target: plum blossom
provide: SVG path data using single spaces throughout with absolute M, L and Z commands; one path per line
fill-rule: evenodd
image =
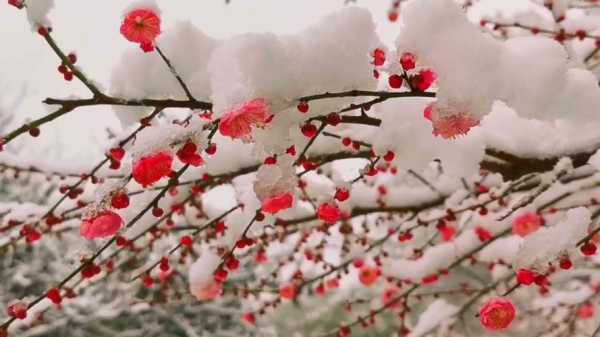
M 366 266 L 363 266 L 359 271 L 358 278 L 359 276 L 359 280 L 364 286 L 369 287 L 375 283 L 378 279 L 381 274 L 380 270 L 378 268 Z
M 415 55 L 409 52 L 405 52 L 401 54 L 399 61 L 402 67 L 405 71 L 408 71 L 414 69 L 416 65 L 416 59 Z
M 292 300 L 296 297 L 297 293 L 297 286 L 293 283 L 292 283 L 281 286 L 279 290 L 280 297 L 285 300 Z
M 234 139 L 240 138 L 246 142 L 251 140 L 250 134 L 253 127 L 262 127 L 267 123 L 270 113 L 270 109 L 268 104 L 264 98 L 257 98 L 239 105 L 225 112 L 221 118 L 219 125 L 219 130 L 222 135 L 230 137 Z
M 335 205 L 329 203 L 325 203 L 320 205 L 317 211 L 317 215 L 319 219 L 323 221 L 327 224 L 335 224 L 341 217 L 341 210 Z
M 19 9 L 23 8 L 24 2 L 24 0 L 8 0 L 8 4 L 9 4 L 18 8 Z
M 129 197 L 126 192 L 120 191 L 118 191 L 118 192 L 111 195 L 111 200 L 110 198 L 111 206 L 116 209 L 121 209 L 129 207 L 130 201 Z
M 595 308 L 593 304 L 591 303 L 586 303 L 582 305 L 577 309 L 577 315 L 581 320 L 589 319 L 593 317 L 595 313 Z
M 419 91 L 423 92 L 430 88 L 438 76 L 433 71 L 429 69 L 425 69 L 414 75 L 410 76 L 409 80 L 412 88 Z
M 130 11 L 124 18 L 120 28 L 121 34 L 128 40 L 135 43 L 139 43 L 141 48 L 146 52 L 154 50 L 154 42 L 156 38 L 161 32 L 160 26 L 161 22 L 160 18 L 153 10 L 144 8 L 140 8 Z
M 532 212 L 528 212 L 520 215 L 513 219 L 512 226 L 512 230 L 513 234 L 524 237 L 536 231 L 544 224 L 544 220 L 541 216 L 536 213 Z
M 242 317 L 242 322 L 245 324 L 249 326 L 251 326 L 255 325 L 256 321 L 256 319 L 253 313 L 245 313 Z
M 465 135 L 474 127 L 479 125 L 479 120 L 469 114 L 467 108 L 460 108 L 460 105 L 442 103 L 438 101 L 427 106 L 424 111 L 424 117 L 432 122 L 433 129 L 432 133 L 436 136 L 440 136 L 446 139 L 453 139 L 459 136 Z
M 195 296 L 197 300 L 202 301 L 212 300 L 220 296 L 222 292 L 222 287 L 221 283 L 213 282 L 205 286 L 201 287 L 190 287 L 190 292 Z
M 110 211 L 104 211 L 90 218 L 82 220 L 80 227 L 80 235 L 89 240 L 108 237 L 112 236 L 117 233 L 123 224 L 123 220 L 117 213 Z
M 190 165 L 196 167 L 201 166 L 204 162 L 203 158 L 197 153 L 198 149 L 197 145 L 191 141 L 187 141 L 179 150 L 177 153 L 177 156 L 182 163 Z
M 533 284 L 533 283 L 535 279 L 536 275 L 533 271 L 526 269 L 519 269 L 516 274 L 516 278 L 518 283 L 522 285 L 526 285 L 527 286 Z
M 284 194 L 277 195 L 273 197 L 263 200 L 261 210 L 266 213 L 273 214 L 285 209 L 292 207 L 293 201 L 293 196 L 289 193 L 282 193 Z
M 511 301 L 505 298 L 497 297 L 489 300 L 480 308 L 480 321 L 483 326 L 490 331 L 501 330 L 507 328 L 515 318 L 516 314 L 515 308 Z
M 384 289 L 381 295 L 381 301 L 384 306 L 386 306 L 391 309 L 400 309 L 402 306 L 402 301 L 396 298 L 401 294 L 400 290 L 401 289 L 394 285 L 391 285 Z
M 372 61 L 375 66 L 382 66 L 385 62 L 386 58 L 385 51 L 379 48 L 377 48 L 372 52 L 373 61 Z
M 134 163 L 132 175 L 135 181 L 145 187 L 149 186 L 158 181 L 162 178 L 169 175 L 171 171 L 171 167 L 173 159 L 171 155 L 165 152 L 159 152 L 154 154 L 142 157 Z
M 7 307 L 7 311 L 8 315 L 17 319 L 23 320 L 28 317 L 27 316 L 28 304 L 22 301 L 18 301 L 11 304 Z

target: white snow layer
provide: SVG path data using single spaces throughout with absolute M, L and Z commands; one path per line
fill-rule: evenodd
M 33 30 L 37 30 L 41 26 L 47 27 L 50 26 L 50 22 L 47 16 L 49 12 L 54 6 L 54 0 L 26 0 L 26 6 L 27 16 Z
M 554 260 L 564 254 L 576 249 L 576 243 L 586 235 L 589 226 L 591 222 L 591 213 L 587 208 L 579 207 L 567 211 L 564 220 L 550 227 L 544 227 L 526 237 L 521 247 L 518 252 L 515 264 L 517 269 L 522 268 L 545 268 L 549 262 Z
M 482 32 L 468 20 L 457 4 L 450 0 L 414 0 L 406 3 L 402 12 L 404 26 L 397 40 L 398 52 L 408 51 L 414 53 L 421 62 L 430 67 L 438 74 L 438 101 L 470 107 L 467 113 L 476 118 L 481 118 L 490 112 L 494 100 L 501 100 L 523 117 L 550 120 L 561 118 L 577 123 L 584 123 L 594 119 L 596 107 L 600 104 L 600 89 L 593 74 L 587 70 L 567 68 L 567 55 L 563 47 L 555 41 L 542 37 L 518 37 L 500 41 Z
M 413 327 L 409 337 L 419 337 L 425 335 L 451 317 L 458 311 L 457 307 L 447 302 L 443 299 L 438 299 L 430 304 L 424 312 L 419 317 L 417 324 Z
M 204 249 L 200 257 L 191 265 L 189 269 L 188 280 L 190 289 L 201 289 L 213 283 L 214 281 L 213 274 L 216 268 L 217 268 L 221 261 L 220 257 L 209 249 Z
M 434 159 L 441 160 L 445 174 L 458 177 L 467 177 L 477 172 L 487 147 L 526 157 L 554 157 L 600 146 L 597 130 L 600 121 L 594 118 L 594 108 L 600 104 L 600 93 L 593 75 L 585 70 L 568 68 L 567 55 L 559 44 L 541 37 L 515 38 L 504 42 L 496 40 L 473 25 L 451 0 L 410 1 L 403 7 L 404 25 L 397 41 L 398 53 L 409 51 L 416 53 L 419 66 L 430 67 L 437 73 L 438 102 L 470 107 L 468 113 L 482 122 L 459 139 L 447 140 L 432 135 L 431 123 L 423 118 L 423 109 L 433 99 L 415 98 L 392 99 L 377 105 L 369 112 L 382 120 L 381 128 L 338 126 L 342 133 L 374 144 L 377 153 L 396 152 L 395 165 L 402 169 L 422 170 Z M 160 36 L 157 42 L 197 99 L 213 102 L 216 117 L 237 104 L 258 97 L 266 99 L 275 117 L 266 129 L 253 129 L 254 153 L 247 152 L 239 142 L 226 141 L 218 145 L 252 156 L 280 153 L 293 144 L 300 145 L 306 141 L 297 128 L 305 119 L 338 110 L 349 105 L 355 99 L 341 98 L 311 101 L 308 114 L 300 114 L 295 108 L 298 98 L 306 95 L 355 89 L 372 90 L 377 86 L 372 74 L 371 55 L 373 49 L 381 46 L 368 10 L 350 6 L 325 17 L 309 28 L 294 35 L 246 34 L 223 40 L 214 40 L 190 23 L 180 23 Z M 131 98 L 186 98 L 184 92 L 157 53 L 144 53 L 133 46 L 113 72 L 111 83 L 111 94 Z M 150 110 L 143 107 L 117 107 L 117 114 L 125 126 L 136 122 Z M 320 139 L 311 150 L 339 149 L 339 142 Z M 388 52 L 387 59 L 396 58 Z
M 316 93 L 354 89 L 374 89 L 376 82 L 372 75 L 369 53 L 381 43 L 375 32 L 375 25 L 368 10 L 350 7 L 325 17 L 311 27 L 295 35 L 279 36 L 272 34 L 244 34 L 221 41 L 214 40 L 189 23 L 181 23 L 159 37 L 157 44 L 162 49 L 197 100 L 212 101 L 217 114 L 242 102 L 259 97 L 266 98 L 275 114 L 290 107 L 294 109 L 299 97 Z M 114 95 L 135 98 L 149 97 L 158 98 L 174 97 L 185 98 L 184 93 L 157 53 L 143 53 L 133 46 L 114 70 L 111 81 L 111 91 Z M 347 104 L 352 99 L 337 99 L 311 103 L 311 113 L 319 111 L 331 112 Z M 139 120 L 141 108 L 121 107 L 116 110 L 124 125 Z M 288 127 L 307 115 L 295 114 L 300 116 L 285 123 Z

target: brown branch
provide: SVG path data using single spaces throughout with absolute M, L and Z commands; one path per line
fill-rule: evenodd
M 60 289 L 64 286 L 85 268 L 97 258 L 116 241 L 116 236 L 113 236 L 98 250 L 88 259 L 83 262 L 68 275 L 61 280 L 57 285 L 56 288 Z M 167 185 L 164 189 L 159 192 L 146 206 L 145 208 L 126 224 L 125 228 L 129 228 L 135 224 L 145 214 L 165 195 L 171 186 Z M 46 298 L 46 292 L 45 292 L 32 301 L 28 303 L 27 308 L 31 308 Z M 186 170 L 190 166 L 186 165 L 179 169 L 171 180 L 174 183 Z M 14 322 L 16 318 L 12 317 L 0 325 L 0 332 L 3 328 L 5 330 Z
M 59 117 L 73 110 L 74 108 L 67 106 L 63 106 L 57 110 L 43 117 L 33 121 L 25 124 L 4 136 L 0 138 L 1 144 L 5 145 L 20 135 L 30 131 L 30 130 L 34 128 L 38 128 L 42 125 L 46 123 L 50 122 Z
M 106 157 L 98 163 L 86 176 L 81 176 L 79 180 L 73 185 L 69 186 L 69 190 L 54 203 L 46 213 L 40 217 L 40 220 L 32 224 L 35 228 L 42 220 L 53 214 L 60 204 L 65 201 L 68 197 L 69 193 L 73 191 L 86 181 L 87 177 L 91 177 L 95 175 L 98 170 L 102 167 L 110 160 L 109 157 Z M 135 138 L 140 131 L 146 127 L 146 124 L 140 122 L 140 125 L 130 134 L 125 138 L 118 143 L 118 147 L 122 147 L 127 144 Z M 163 110 L 158 108 L 145 118 L 145 120 L 150 121 Z M 21 236 L 16 239 L 9 242 L 9 244 L 23 237 Z M 5 246 L 1 246 L 2 249 Z
M 77 78 L 91 91 L 94 96 L 98 96 L 102 95 L 98 88 L 74 65 L 70 61 L 69 59 L 64 53 L 58 46 L 55 41 L 52 37 L 50 33 L 46 33 L 48 34 L 42 35 L 51 48 L 60 59 L 62 63 L 66 65 L 76 78 Z
M 567 157 L 571 158 L 574 167 L 579 167 L 585 165 L 589 159 L 595 152 L 595 150 L 562 155 L 544 159 L 521 157 L 502 151 L 491 149 L 486 149 L 486 155 L 492 158 L 484 159 L 480 164 L 481 168 L 488 171 L 502 174 L 505 180 L 513 180 L 530 173 L 535 173 L 550 171 L 562 157 Z
M 97 105 L 132 106 L 143 106 L 159 108 L 183 108 L 207 110 L 212 109 L 212 104 L 213 103 L 187 100 L 163 99 L 142 99 L 138 100 L 113 97 L 105 95 L 100 95 L 102 96 L 86 99 L 62 99 L 48 98 L 44 100 L 44 103 L 52 105 L 60 105 L 73 108 L 78 107 Z
M 76 178 L 80 178 L 89 174 L 85 173 L 61 172 L 57 171 L 46 170 L 33 166 L 22 166 L 24 167 L 4 163 L 0 163 L 0 173 L 3 170 L 11 170 L 20 173 L 25 173 L 38 174 L 46 176 L 50 176 Z M 107 175 L 100 178 L 115 179 L 121 179 L 126 177 L 121 175 Z
M 217 223 L 223 219 L 228 215 L 237 209 L 241 207 L 240 205 L 236 205 L 214 219 L 209 221 L 204 225 L 195 229 L 190 235 L 195 236 L 201 232 L 205 229 L 215 225 Z M 134 281 L 144 275 L 148 274 L 157 266 L 161 263 L 161 260 L 158 260 L 147 268 L 142 272 L 133 277 L 130 281 Z M 167 255 L 171 255 L 182 247 L 182 245 L 180 242 L 168 251 Z
M 328 92 L 314 95 L 306 96 L 298 98 L 298 101 L 309 101 L 333 98 L 352 97 L 376 97 L 390 99 L 388 98 L 411 97 L 427 97 L 432 98 L 436 96 L 436 94 L 431 92 L 397 92 L 377 91 L 355 90 L 349 90 L 351 91 L 337 92 Z
M 533 32 L 536 31 L 542 33 L 551 35 L 556 36 L 560 35 L 566 38 L 577 38 L 581 37 L 574 33 L 569 33 L 563 30 L 561 31 L 555 31 L 527 25 L 518 22 L 514 23 L 498 23 L 490 21 L 484 20 L 484 23 L 489 23 L 494 25 L 494 28 L 518 28 L 528 30 Z M 589 34 L 585 31 L 585 35 L 581 35 L 585 38 L 600 39 L 600 36 Z
M 327 126 L 327 122 L 325 121 L 321 121 L 321 124 L 318 129 L 315 135 L 308 141 L 306 145 L 300 153 L 297 160 L 295 161 L 294 165 L 298 165 L 304 158 L 304 156 L 308 150 L 316 140 L 317 138 L 325 128 Z
M 161 49 L 157 46 L 155 46 L 155 48 L 159 54 L 160 56 L 166 64 L 171 72 L 175 77 L 184 91 L 186 95 L 190 101 L 196 101 L 196 100 L 191 93 L 191 92 L 176 70 L 173 66 L 169 59 L 165 56 Z
M 600 47 L 597 47 L 589 54 L 584 58 L 584 63 L 585 63 L 589 62 L 592 58 L 600 52 Z

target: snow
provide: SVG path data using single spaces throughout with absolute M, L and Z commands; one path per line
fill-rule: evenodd
M 442 324 L 458 312 L 458 308 L 456 306 L 449 303 L 443 299 L 438 299 L 431 303 L 420 316 L 416 325 L 412 329 L 409 335 L 411 337 L 419 337 L 427 335 L 433 329 Z
M 470 107 L 466 112 L 479 120 L 489 113 L 495 100 L 501 100 L 523 117 L 550 120 L 561 118 L 574 123 L 596 122 L 594 108 L 600 104 L 600 89 L 594 76 L 587 70 L 567 68 L 567 54 L 558 43 L 543 37 L 517 37 L 501 42 L 481 32 L 469 22 L 455 3 L 449 0 L 408 1 L 402 13 L 404 27 L 397 41 L 398 51 L 412 51 L 422 63 L 433 68 L 438 75 L 437 101 L 449 104 L 460 103 Z M 429 38 L 423 39 L 423 34 Z M 519 69 L 528 71 L 515 71 Z
M 515 264 L 516 269 L 525 268 L 531 268 L 544 270 L 550 262 L 558 258 L 563 254 L 576 250 L 576 243 L 586 235 L 589 226 L 591 222 L 591 212 L 586 208 L 580 207 L 571 209 L 566 212 L 565 219 L 554 225 L 549 227 L 544 227 L 526 237 L 521 247 L 518 252 Z M 547 243 L 552 242 L 552 244 Z
M 496 22 L 505 23 L 503 22 L 511 23 L 518 22 L 524 25 L 546 29 L 554 29 L 552 13 L 545 7 L 540 4 L 533 1 L 511 0 L 482 0 L 473 4 L 467 15 L 472 22 L 479 23 L 481 19 Z
M 481 127 L 485 143 L 488 147 L 526 158 L 546 158 L 586 151 L 600 147 L 600 139 L 596 131 L 598 126 L 595 122 L 579 124 L 569 123 L 563 120 L 545 121 L 520 117 L 515 111 L 501 102 L 497 102 L 493 105 L 491 113 L 482 120 Z
M 278 36 L 271 34 L 245 34 L 222 41 L 211 56 L 208 68 L 211 80 L 211 97 L 217 117 L 226 109 L 254 98 L 264 98 L 269 102 L 272 112 L 276 117 L 267 129 L 254 131 L 253 138 L 269 152 L 283 150 L 290 145 L 289 141 L 302 139 L 297 125 L 307 117 L 323 114 L 338 110 L 349 105 L 355 99 L 349 98 L 341 98 L 311 101 L 309 112 L 304 116 L 296 110 L 297 99 L 303 96 L 325 92 L 335 92 L 356 89 L 368 90 L 375 88 L 376 82 L 372 75 L 369 63 L 371 50 L 380 44 L 370 14 L 362 9 L 349 7 L 321 19 L 311 27 L 294 35 Z M 350 73 L 347 69 L 354 69 Z
M 254 183 L 254 191 L 259 200 L 263 201 L 268 198 L 276 196 L 285 193 L 289 193 L 293 191 L 297 184 L 297 179 L 293 165 L 293 159 L 289 156 L 282 156 L 277 159 L 277 163 L 272 165 L 267 164 L 261 165 L 256 174 L 256 179 Z
M 155 0 L 136 0 L 134 1 L 130 1 L 124 9 L 123 12 L 123 17 L 127 15 L 127 13 L 128 13 L 136 9 L 146 9 L 154 11 L 156 14 L 160 16 L 161 12 L 160 8 Z
M 205 167 L 207 173 L 214 175 L 231 172 L 235 171 L 240 168 L 253 166 L 259 164 L 254 146 L 250 144 L 246 144 L 239 142 L 232 142 L 217 134 L 213 140 L 213 141 L 217 146 L 217 152 L 206 162 Z
M 93 208 L 106 205 L 108 193 L 120 187 L 133 192 L 131 206 L 118 212 L 126 222 L 137 221 L 122 234 L 131 239 L 149 230 L 158 220 L 148 212 L 137 220 L 139 212 L 149 207 L 168 179 L 152 190 L 141 190 L 127 179 L 133 161 L 160 150 L 174 154 L 187 139 L 195 142 L 206 164 L 189 170 L 178 180 L 186 184 L 170 191 L 156 204 L 167 212 L 191 196 L 189 187 L 210 175 L 222 178 L 186 204 L 182 213 L 169 215 L 174 227 L 158 224 L 158 231 L 142 236 L 133 249 L 124 251 L 122 260 L 138 253 L 140 272 L 169 252 L 181 236 L 238 206 L 223 219 L 228 229 L 215 237 L 212 231 L 199 232 L 192 250 L 178 250 L 170 259 L 173 272 L 189 274 L 160 289 L 166 296 L 175 289 L 201 290 L 214 283 L 213 272 L 253 220 L 264 199 L 287 191 L 295 196 L 294 207 L 253 223 L 246 234 L 258 242 L 253 247 L 233 250 L 243 264 L 225 286 L 263 287 L 264 292 L 235 299 L 235 316 L 240 308 L 256 310 L 277 298 L 276 288 L 301 273 L 305 280 L 322 275 L 332 268 L 360 257 L 369 266 L 381 262 L 382 278 L 368 290 L 358 280 L 356 266 L 330 272 L 308 288 L 339 276 L 341 287 L 317 299 L 302 293 L 297 303 L 317 306 L 317 310 L 301 309 L 323 319 L 337 305 L 364 298 L 364 305 L 331 320 L 336 324 L 367 314 L 381 302 L 375 297 L 395 280 L 419 283 L 427 276 L 440 275 L 439 286 L 511 278 L 518 267 L 545 271 L 549 263 L 567 254 L 577 266 L 572 270 L 552 273 L 550 294 L 543 298 L 523 287 L 513 294 L 529 309 L 585 302 L 593 290 L 582 282 L 596 283 L 598 273 L 584 265 L 598 258 L 579 258 L 576 243 L 587 234 L 596 207 L 589 200 L 597 194 L 598 174 L 573 182 L 554 182 L 563 171 L 570 177 L 600 169 L 600 151 L 590 158 L 588 166 L 574 169 L 575 160 L 560 158 L 552 171 L 535 176 L 540 190 L 551 184 L 546 191 L 521 208 L 536 189 L 512 193 L 501 201 L 490 200 L 506 192 L 511 183 L 498 174 L 479 171 L 482 160 L 504 161 L 486 154 L 489 148 L 525 158 L 555 158 L 599 149 L 597 106 L 600 100 L 597 78 L 572 57 L 575 53 L 546 38 L 526 36 L 498 39 L 477 24 L 478 18 L 501 18 L 502 1 L 481 0 L 468 17 L 452 0 L 413 0 L 402 3 L 401 33 L 394 50 L 382 44 L 370 12 L 350 6 L 317 20 L 306 29 L 292 34 L 252 33 L 217 39 L 206 27 L 183 21 L 168 27 L 156 42 L 197 99 L 214 103 L 212 122 L 236 104 L 257 98 L 266 99 L 274 116 L 272 122 L 253 130 L 251 144 L 214 134 L 210 136 L 218 151 L 213 156 L 206 153 L 209 120 L 193 115 L 187 125 L 176 124 L 176 119 L 201 112 L 184 109 L 165 109 L 125 147 L 127 153 L 118 177 L 99 185 L 85 183 L 81 198 Z M 381 120 L 381 128 L 363 125 L 327 126 L 327 132 L 369 143 L 359 151 L 372 150 L 378 156 L 392 150 L 396 156 L 391 162 L 377 161 L 378 175 L 354 180 L 370 162 L 365 158 L 334 161 L 298 177 L 304 170 L 293 165 L 308 141 L 298 127 L 308 119 L 321 116 L 369 98 L 340 98 L 309 101 L 309 112 L 302 114 L 295 108 L 301 96 L 356 89 L 388 91 L 385 72 L 400 72 L 396 55 L 409 50 L 417 55 L 418 69 L 433 69 L 440 78 L 431 90 L 437 98 L 391 98 L 363 113 Z M 132 45 L 112 73 L 109 93 L 116 97 L 188 100 L 181 87 L 157 53 L 144 53 Z M 26 254 L 38 254 L 47 248 L 61 257 L 49 265 L 69 268 L 95 253 L 98 244 L 82 242 L 77 232 L 78 220 L 87 210 L 71 212 L 73 219 L 59 226 L 67 240 L 55 244 L 50 232 Z M 429 303 L 424 294 L 419 307 L 409 298 L 411 316 L 407 320 L 413 337 L 443 334 L 447 322 L 459 311 L 456 302 L 442 298 Z M 50 187 L 43 202 L 0 202 L 0 213 L 8 212 L 1 225 L 12 219 L 34 223 L 60 195 L 56 187 L 74 182 L 77 176 L 61 181 L 38 174 L 25 182 Z M 424 108 L 435 101 L 442 114 L 465 113 L 481 123 L 467 134 L 450 140 L 432 135 L 432 123 L 423 116 Z M 78 174 L 93 166 L 82 161 L 59 161 L 50 156 L 25 157 L 15 151 L 0 154 L 2 163 Z M 569 196 L 543 209 L 546 226 L 524 238 L 510 234 L 511 218 L 526 211 L 534 211 L 561 194 Z M 138 286 L 113 282 L 108 285 L 137 295 L 121 299 L 116 296 L 90 319 L 118 317 L 121 309 L 153 310 L 135 303 L 146 300 Z M 115 136 L 93 148 L 102 153 L 132 132 L 151 107 L 116 107 L 124 129 L 110 133 Z M 552 29 L 552 13 L 538 3 L 506 0 L 514 5 L 510 18 Z M 319 136 L 305 156 L 357 154 L 334 137 Z M 335 203 L 346 214 L 367 212 L 328 227 L 314 217 L 315 207 L 325 202 Z M 28 265 L 19 264 L 9 281 L 25 287 L 35 283 Z M 373 78 L 372 52 L 375 47 L 387 51 L 380 81 Z M 441 240 L 436 225 L 441 218 L 458 232 L 450 241 Z M 473 275 L 450 270 L 448 277 L 439 274 L 460 260 L 467 261 L 474 250 L 474 266 L 460 264 Z M 573 30 L 581 13 L 555 7 L 558 14 L 565 13 Z M 338 203 L 333 197 L 337 186 L 349 189 L 350 199 Z M 499 236 L 487 245 L 476 234 L 479 227 Z M 268 309 L 261 325 L 275 329 L 274 310 Z M 17 227 L 2 236 L 1 245 L 21 236 Z M 268 262 L 259 265 L 252 260 L 259 249 L 266 251 Z M 42 2 L 29 10 L 46 20 L 47 9 Z M 56 215 L 76 205 L 78 200 L 67 200 L 56 209 Z M 127 10 L 142 6 L 155 9 L 156 2 L 130 3 Z M 97 292 L 100 276 L 81 285 Z M 412 240 L 399 242 L 396 235 L 410 229 Z M 176 323 L 187 328 L 187 307 Z M 309 250 L 321 257 L 323 263 L 304 257 Z M 266 156 L 277 156 L 277 164 L 263 164 Z M 294 157 L 284 152 L 292 144 L 298 153 Z M 82 300 L 93 302 L 93 294 L 81 293 Z M 460 210 L 451 221 L 447 210 Z M 507 220 L 494 220 L 514 211 Z M 594 24 L 585 21 L 582 25 L 593 30 Z M 1 178 L 9 178 L 14 171 L 8 170 Z M 378 239 L 391 238 L 378 247 Z M 175 170 L 183 165 L 175 158 Z M 25 197 L 20 191 L 13 200 Z M 502 260 L 492 268 L 483 268 Z
M 479 245 L 480 241 L 473 230 L 467 230 L 450 242 L 440 243 L 426 250 L 423 256 L 417 260 L 407 259 L 387 259 L 384 263 L 384 267 L 382 271 L 384 275 L 402 279 L 408 279 L 419 283 L 424 277 L 435 274 L 448 267 L 458 259 Z
M 412 169 L 419 172 L 426 168 L 433 159 L 441 160 L 445 174 L 457 177 L 468 177 L 478 171 L 480 162 L 484 159 L 484 148 L 490 148 L 526 158 L 546 158 L 586 151 L 600 147 L 600 139 L 597 132 L 600 120 L 581 124 L 577 124 L 564 120 L 540 120 L 521 117 L 512 109 L 500 101 L 495 101 L 491 108 L 491 112 L 483 118 L 479 127 L 472 129 L 467 135 L 453 140 L 446 140 L 439 137 L 432 137 L 431 124 L 423 118 L 423 110 L 429 99 L 417 99 L 408 101 L 401 100 L 385 102 L 375 107 L 374 111 L 382 120 L 382 125 L 379 129 L 369 132 L 362 132 L 362 137 L 368 141 L 372 139 L 377 153 L 384 153 L 388 150 L 394 151 L 396 155 L 394 162 L 399 169 Z M 544 138 L 543 142 L 537 141 Z
M 32 27 L 32 30 L 37 31 L 38 27 L 42 26 L 47 27 L 51 26 L 50 22 L 47 16 L 50 11 L 54 6 L 54 0 L 28 0 L 24 3 L 26 4 L 27 17 Z
M 501 238 L 496 240 L 484 248 L 478 255 L 478 260 L 485 262 L 496 262 L 500 260 L 504 261 L 505 263 L 512 264 L 518 255 L 519 249 L 521 247 L 523 239 L 518 236 L 509 236 L 511 237 Z
M 578 304 L 584 302 L 593 296 L 593 290 L 586 286 L 579 286 L 578 288 L 561 291 L 553 291 L 550 295 L 546 297 L 536 298 L 533 302 L 533 308 L 551 308 L 556 307 L 560 305 L 569 305 Z
M 84 172 L 89 171 L 93 168 L 93 164 L 75 160 L 63 161 L 56 160 L 57 158 L 51 155 L 42 159 L 39 156 L 25 157 L 6 151 L 0 153 L 0 163 L 24 169 L 32 168 L 37 169 L 43 172 L 54 172 L 57 176 L 78 175 Z M 103 176 L 106 172 L 103 172 L 97 176 Z
M 226 109 L 254 98 L 264 98 L 268 100 L 274 113 L 278 114 L 283 110 L 295 110 L 298 97 L 328 91 L 343 91 L 353 89 L 373 89 L 376 83 L 372 76 L 369 64 L 371 50 L 380 45 L 370 13 L 363 9 L 350 7 L 324 18 L 308 29 L 295 35 L 277 36 L 270 34 L 246 34 L 223 40 L 214 40 L 189 23 L 180 23 L 173 29 L 160 36 L 157 43 L 171 61 L 196 99 L 213 102 L 217 116 Z M 181 88 L 156 53 L 141 53 L 138 48 L 132 47 L 112 73 L 111 94 L 130 98 L 184 98 Z M 329 112 L 348 105 L 353 99 L 331 99 L 311 104 L 310 114 Z M 148 108 L 117 107 L 117 114 L 125 126 L 139 119 Z M 275 124 L 281 124 L 281 132 L 287 133 L 290 126 L 299 122 L 304 116 L 288 114 L 285 118 L 275 120 Z M 347 66 L 355 70 L 349 73 Z
M 594 169 L 600 171 L 600 150 L 598 150 L 589 158 L 588 163 L 594 167 Z
M 401 169 L 412 169 L 419 172 L 426 168 L 433 159 L 440 159 L 447 174 L 458 177 L 467 177 L 477 172 L 479 163 L 484 155 L 484 147 L 479 133 L 474 130 L 467 136 L 452 140 L 432 136 L 431 125 L 423 116 L 423 110 L 430 101 L 429 99 L 415 99 L 410 101 L 398 100 L 385 102 L 377 106 L 375 110 L 382 120 L 382 127 L 373 131 L 372 137 L 374 141 L 375 150 L 379 153 L 384 153 L 388 150 L 392 150 L 396 155 L 395 163 Z
M 114 68 L 111 75 L 110 93 L 115 96 L 132 99 L 138 99 L 149 97 L 157 99 L 163 98 L 186 99 L 185 94 L 177 81 L 163 61 L 157 53 L 144 53 L 136 46 L 131 46 Z M 191 91 L 192 95 L 198 100 L 207 101 L 210 95 L 210 87 L 207 66 L 208 60 L 217 42 L 208 36 L 195 26 L 188 22 L 179 22 L 171 29 L 161 34 L 157 40 L 158 45 Z M 151 108 L 139 107 L 123 107 L 115 106 L 116 115 L 125 127 L 137 122 L 151 111 Z
M 0 213 L 9 212 L 5 218 L 6 219 L 11 219 L 24 222 L 29 220 L 29 219 L 42 214 L 46 209 L 41 205 L 33 204 L 35 203 L 23 202 L 18 203 L 16 202 L 10 202 L 8 203 L 0 203 Z
M 297 103 L 296 99 L 302 96 L 329 91 L 343 91 L 351 89 L 367 89 L 374 88 L 375 84 L 369 65 L 370 53 L 379 43 L 370 13 L 361 8 L 349 7 L 321 19 L 311 27 L 294 35 L 278 36 L 271 34 L 246 34 L 224 41 L 213 54 L 209 66 L 211 77 L 212 98 L 217 112 L 256 97 L 263 97 L 272 103 L 275 113 L 286 108 L 295 107 Z M 344 100 L 333 100 L 337 104 L 318 103 L 310 104 L 312 110 L 332 112 L 334 106 L 341 107 Z M 353 69 L 352 73 L 346 70 Z
M 190 289 L 201 289 L 206 287 L 214 282 L 213 274 L 217 267 L 221 262 L 221 258 L 216 254 L 209 249 L 204 249 L 201 254 L 199 258 L 189 267 L 188 276 L 188 280 Z
M 206 140 L 207 133 L 203 129 L 206 122 L 197 118 L 193 118 L 187 126 L 175 124 L 169 121 L 156 121 L 150 126 L 145 128 L 138 133 L 131 147 L 124 147 L 131 154 L 133 161 L 137 160 L 141 157 L 163 151 L 168 153 L 173 152 L 184 144 L 186 140 L 191 140 L 195 142 L 198 148 L 198 152 L 202 152 L 208 144 Z

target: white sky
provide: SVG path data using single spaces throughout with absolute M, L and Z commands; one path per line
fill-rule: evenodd
M 0 101 L 3 107 L 9 105 L 23 88 L 27 90 L 24 101 L 13 113 L 15 121 L 10 129 L 27 118 L 38 118 L 47 113 L 41 102 L 45 97 L 89 96 L 88 92 L 76 79 L 71 82 L 65 82 L 57 71 L 58 59 L 37 33 L 32 33 L 24 11 L 17 10 L 3 2 L 0 6 L 0 37 L 5 47 L 0 54 Z M 320 17 L 344 6 L 344 0 L 233 0 L 226 6 L 224 0 L 157 0 L 162 11 L 163 31 L 168 30 L 176 21 L 189 20 L 213 37 L 221 38 L 247 32 L 293 33 L 313 23 Z M 133 1 L 115 0 L 56 0 L 56 6 L 50 13 L 55 39 L 65 52 L 76 51 L 78 55 L 78 64 L 90 78 L 108 87 L 111 69 L 118 62 L 125 48 L 138 48 L 125 40 L 119 33 L 122 10 L 130 5 Z M 24 135 L 19 142 L 19 148 L 34 156 L 41 156 L 47 159 L 58 157 L 69 160 L 95 161 L 99 157 L 107 127 L 114 128 L 120 126 L 111 109 L 92 107 L 75 111 L 41 128 L 42 134 L 37 140 Z M 383 40 L 391 44 L 399 30 L 399 24 L 387 21 L 387 12 L 391 0 L 357 0 L 357 5 L 370 8 Z

